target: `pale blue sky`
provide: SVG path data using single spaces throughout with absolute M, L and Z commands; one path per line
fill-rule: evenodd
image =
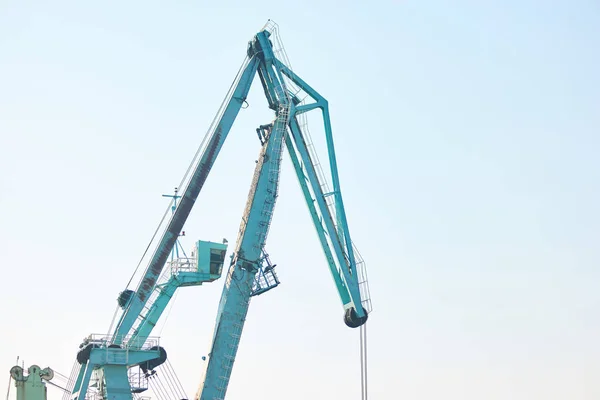
M 80 340 L 89 333 L 106 331 L 116 307 L 116 296 L 124 287 L 167 204 L 162 195 L 177 185 L 245 56 L 246 43 L 269 17 L 277 21 L 294 70 L 329 99 L 341 177 L 351 232 L 368 264 L 375 310 L 369 322 L 370 399 L 433 400 L 590 400 L 600 398 L 599 248 L 600 161 L 596 160 L 600 142 L 600 4 L 595 1 L 462 1 L 298 2 L 125 2 L 27 1 L 1 0 L 0 7 L 0 235 L 4 271 L 0 364 L 7 374 L 0 381 L 1 394 L 16 356 L 69 375 Z M 359 399 L 358 332 L 343 325 L 342 310 L 290 164 L 286 156 L 280 194 L 267 248 L 284 284 L 253 301 L 228 393 L 230 399 Z M 185 229 L 189 249 L 194 238 L 235 240 L 258 150 L 255 127 L 272 119 L 257 81 L 249 97 L 250 108 L 241 113 Z M 207 352 L 223 280 L 206 286 L 181 290 L 160 336 L 190 397 L 199 383 L 201 356 Z M 49 400 L 59 399 L 61 391 L 49 388 Z

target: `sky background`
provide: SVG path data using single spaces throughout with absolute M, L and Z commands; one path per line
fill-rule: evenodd
M 270 17 L 278 23 L 293 69 L 329 100 L 342 189 L 352 236 L 367 262 L 374 308 L 368 324 L 370 399 L 453 400 L 595 400 L 600 398 L 599 236 L 600 168 L 600 4 L 596 1 L 473 1 L 283 2 L 32 1 L 0 0 L 0 243 L 4 278 L 0 298 L 0 363 L 2 396 L 16 358 L 69 375 L 81 340 L 90 333 L 106 333 L 116 308 L 116 297 L 128 281 L 169 201 L 164 198 L 180 181 L 245 56 L 246 44 Z M 228 392 L 228 399 L 360 399 L 359 332 L 342 324 L 342 309 L 288 156 L 284 157 L 280 194 L 266 247 L 283 283 L 279 288 L 253 299 Z M 241 112 L 185 227 L 184 248 L 190 249 L 195 239 L 235 241 L 259 147 L 254 129 L 272 118 L 257 80 L 248 99 L 250 107 Z M 189 396 L 193 396 L 199 383 L 203 356 L 208 351 L 223 279 L 209 285 L 181 289 L 167 320 L 157 331 Z M 321 151 L 318 119 L 310 127 Z M 49 400 L 61 399 L 61 391 L 49 386 Z

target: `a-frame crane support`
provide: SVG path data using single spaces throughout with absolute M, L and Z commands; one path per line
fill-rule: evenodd
M 314 223 L 345 309 L 345 323 L 351 327 L 358 327 L 367 321 L 367 312 L 363 305 L 353 248 L 346 220 L 337 170 L 329 113 L 326 100 L 275 57 L 269 31 L 263 30 L 256 35 L 249 47 L 248 57 L 259 60 L 258 71 L 270 108 L 276 111 L 276 118 L 268 135 L 260 136 L 263 148 L 256 170 L 241 225 L 234 255 L 226 280 L 219 306 L 212 344 L 201 384 L 195 398 L 202 400 L 224 399 L 235 359 L 248 309 L 255 275 L 259 268 L 261 251 L 264 246 L 277 194 L 282 144 L 286 143 Z M 333 192 L 323 193 L 324 182 L 319 179 L 315 165 L 317 161 L 312 159 L 304 135 L 296 117 L 300 114 L 318 108 L 322 110 L 333 184 Z M 287 85 L 284 76 L 308 94 L 315 102 L 303 105 Z M 327 204 L 327 197 L 333 197 L 333 203 Z

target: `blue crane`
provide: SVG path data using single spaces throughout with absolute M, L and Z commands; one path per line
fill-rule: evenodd
M 345 324 L 353 329 L 364 325 L 371 309 L 365 265 L 351 239 L 342 198 L 327 100 L 292 71 L 274 23 L 270 21 L 248 44 L 246 57 L 198 153 L 198 157 L 183 193 L 172 196 L 172 215 L 136 289 L 125 289 L 117 298 L 121 313 L 108 335 L 91 335 L 80 345 L 69 398 L 73 400 L 85 400 L 92 378 L 100 397 L 123 400 L 147 389 L 132 382 L 131 368 L 138 366 L 146 377 L 152 376 L 155 368 L 166 361 L 166 351 L 151 333 L 177 288 L 187 286 L 195 286 L 220 279 L 228 243 L 197 241 L 191 256 L 179 256 L 179 236 L 231 128 L 246 99 L 255 76 L 259 76 L 269 107 L 275 114 L 273 121 L 256 129 L 261 147 L 237 239 L 226 276 L 217 314 L 210 350 L 196 398 L 200 400 L 224 399 L 238 348 L 251 298 L 277 286 L 279 281 L 265 248 L 266 241 L 277 197 L 282 155 L 286 148 L 291 160 L 343 307 Z M 323 122 L 332 184 L 330 188 L 311 141 L 306 124 L 306 114 L 314 110 L 320 110 Z

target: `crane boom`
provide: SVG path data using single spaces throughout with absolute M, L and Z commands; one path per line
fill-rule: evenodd
M 136 290 L 134 295 L 130 300 L 127 307 L 120 317 L 113 335 L 113 344 L 120 344 L 130 331 L 154 288 L 166 262 L 201 190 L 233 123 L 247 96 L 257 68 L 257 60 L 251 59 L 244 69 L 231 96 L 210 137 L 207 145 L 202 154 L 199 162 L 181 198 L 180 203 L 168 225 Z
M 224 398 L 246 317 L 257 272 L 261 269 L 262 253 L 276 200 L 282 149 L 287 116 L 287 111 L 282 108 L 268 137 L 256 167 L 254 178 L 256 184 L 252 185 L 250 194 L 240 228 L 238 240 L 232 262 L 227 275 L 220 303 L 211 351 L 208 357 L 208 366 L 202 384 L 202 399 Z
M 343 205 L 336 162 L 327 101 L 303 81 L 275 56 L 270 31 L 262 29 L 249 44 L 248 56 L 259 60 L 257 71 L 270 107 L 277 114 L 274 123 L 267 126 L 266 133 L 261 135 L 265 125 L 257 130 L 263 144 L 240 227 L 238 239 L 220 300 L 212 343 L 199 389 L 196 395 L 197 400 L 221 400 L 225 398 L 253 290 L 256 274 L 261 269 L 261 255 L 266 239 L 275 203 L 280 169 L 280 158 L 284 143 L 286 143 L 328 262 L 345 309 L 345 323 L 351 327 L 358 327 L 366 322 L 368 309 L 367 291 L 362 291 L 365 296 L 361 297 L 361 282 L 358 277 L 357 268 Z M 301 114 L 317 108 L 322 110 L 324 121 L 334 191 L 325 193 L 326 181 L 318 176 L 316 154 L 312 157 L 304 134 L 297 119 Z M 304 104 L 286 84 L 286 78 L 289 83 L 296 85 L 315 101 L 311 104 Z
M 148 338 L 149 335 L 176 288 L 188 284 L 198 284 L 216 279 L 220 276 L 220 271 L 214 274 L 202 272 L 199 264 L 189 271 L 176 271 L 164 285 L 158 280 L 162 276 L 168 276 L 162 273 L 168 256 L 172 252 L 177 240 L 237 115 L 245 101 L 258 65 L 257 60 L 248 58 L 242 67 L 215 120 L 207 136 L 206 146 L 202 150 L 198 162 L 151 259 L 135 291 L 127 289 L 120 293 L 118 301 L 123 310 L 113 332 L 108 339 L 101 335 L 91 335 L 84 339 L 77 354 L 76 368 L 77 372 L 69 385 L 70 400 L 82 400 L 86 398 L 92 376 L 95 372 L 102 387 L 101 394 L 117 400 L 130 400 L 134 389 L 129 380 L 128 369 L 134 366 L 153 365 L 164 361 L 166 354 L 160 346 L 157 338 Z
M 271 222 L 277 194 L 283 144 L 288 122 L 290 102 L 288 93 L 283 82 L 272 67 L 272 55 L 267 35 L 259 35 L 254 43 L 254 53 L 262 55 L 258 70 L 262 81 L 271 83 L 266 89 L 270 96 L 270 105 L 276 109 L 276 118 L 272 126 L 265 128 L 264 141 L 261 153 L 256 166 L 253 180 L 239 231 L 235 252 L 226 279 L 219 307 L 212 345 L 208 358 L 207 367 L 198 397 L 203 400 L 208 399 L 224 399 L 248 308 L 256 275 L 260 268 L 263 249 Z

